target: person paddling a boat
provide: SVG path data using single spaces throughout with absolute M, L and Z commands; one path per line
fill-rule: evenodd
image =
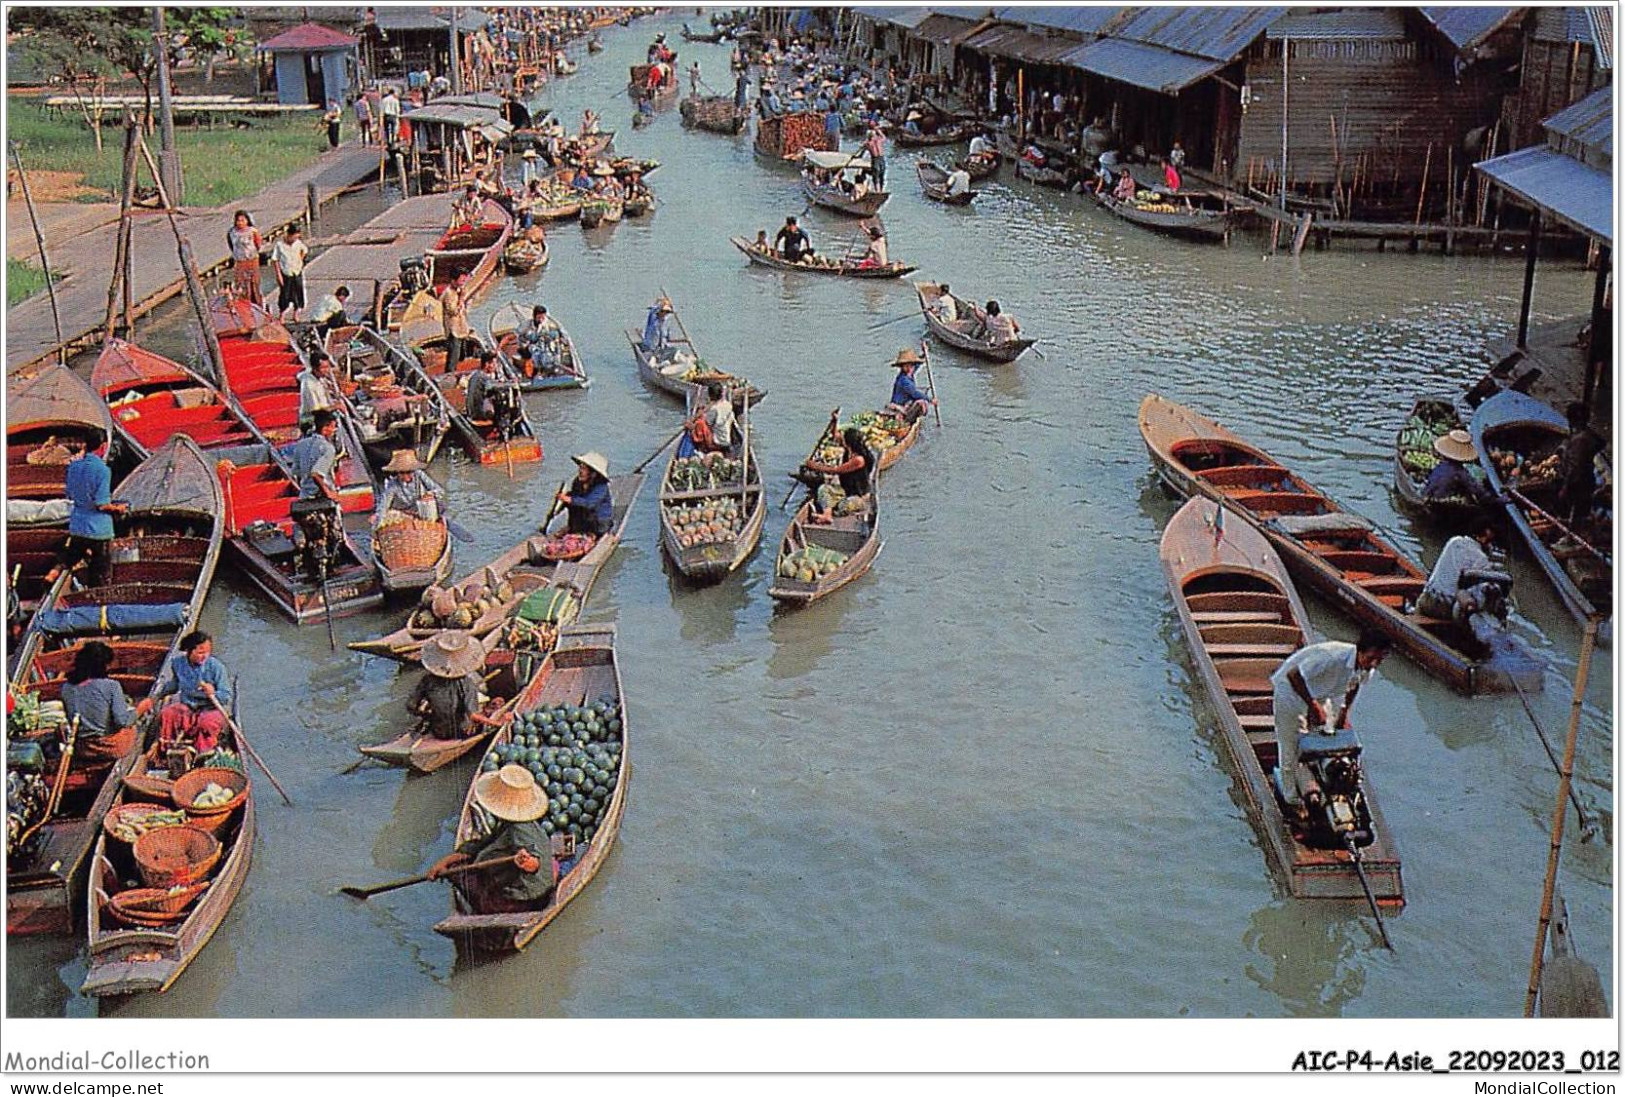
M 915 372 L 924 359 L 913 348 L 905 348 L 900 351 L 892 364 L 898 371 L 886 410 L 910 424 L 926 415 L 936 403 L 935 399 L 919 388 L 914 379 Z
M 551 894 L 557 881 L 557 865 L 551 853 L 551 841 L 539 821 L 548 811 L 548 797 L 524 765 L 510 764 L 475 779 L 473 794 L 474 803 L 494 820 L 491 833 L 466 841 L 431 867 L 429 877 L 439 878 L 458 865 L 516 855 L 515 863 L 456 877 L 454 884 L 475 913 L 515 913 L 540 908 Z
M 1302 791 L 1298 784 L 1299 739 L 1302 734 L 1350 728 L 1352 706 L 1361 686 L 1371 678 L 1392 645 L 1387 635 L 1369 630 L 1361 634 L 1356 644 L 1329 640 L 1298 649 L 1269 676 L 1273 689 L 1273 713 L 1278 749 L 1277 776 L 1281 794 L 1289 810 L 1296 810 L 1303 806 Z M 1341 695 L 1341 707 L 1334 726 L 1326 706 L 1329 699 Z
M 461 739 L 479 732 L 485 719 L 480 713 L 481 671 L 484 665 L 484 650 L 471 632 L 447 630 L 440 633 L 422 647 L 421 658 L 425 673 L 415 686 L 408 702 L 408 712 L 417 719 L 422 732 L 444 740 Z
M 577 476 L 568 489 L 558 494 L 557 501 L 568 509 L 567 533 L 600 536 L 612 530 L 614 507 L 609 485 L 609 472 L 606 458 L 595 450 L 571 458 L 577 465 Z
M 670 300 L 664 296 L 659 296 L 647 313 L 645 326 L 640 344 L 642 349 L 657 361 L 670 360 L 674 355 L 670 330 L 670 318 L 674 311 Z
M 856 513 L 863 510 L 871 490 L 871 478 L 877 462 L 865 441 L 862 430 L 849 426 L 842 434 L 843 456 L 838 464 L 826 464 L 812 459 L 804 463 L 803 468 L 811 473 L 838 478 L 835 483 L 826 482 L 818 486 L 815 495 L 815 511 L 810 520 L 817 524 L 829 524 L 836 516 Z

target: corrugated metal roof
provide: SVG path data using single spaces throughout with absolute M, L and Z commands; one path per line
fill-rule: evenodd
M 963 43 L 966 48 L 1021 61 L 1041 63 L 1052 63 L 1079 46 L 1077 39 L 1046 36 L 1032 33 L 1015 26 L 1001 25 L 992 27 L 973 36 Z
M 374 8 L 376 25 L 382 30 L 448 30 L 450 25 L 449 10 L 445 8 L 434 8 L 407 6 L 391 6 Z M 473 33 L 484 27 L 489 21 L 488 17 L 477 9 L 460 5 L 458 23 L 460 32 Z
M 1117 21 L 1134 9 L 1123 7 L 1078 7 L 1058 6 L 1025 6 L 994 8 L 994 15 L 1001 20 L 1022 25 L 1063 31 L 1087 37 L 1104 34 Z
M 1525 9 L 1510 7 L 1420 7 L 1419 12 L 1460 51 L 1471 49 L 1501 26 L 1510 18 Z
M 1072 49 L 1060 58 L 1062 63 L 1114 80 L 1166 94 L 1175 94 L 1224 67 L 1227 60 L 1217 61 L 1181 54 L 1155 46 L 1112 38 L 1107 38 Z
M 934 13 L 914 28 L 913 36 L 939 44 L 955 44 L 957 40 L 971 32 L 980 20 L 975 17 L 963 17 Z M 967 15 L 971 9 L 966 9 Z
M 1399 13 L 1383 9 L 1352 9 L 1342 11 L 1318 13 L 1294 12 L 1271 24 L 1265 33 L 1268 39 L 1321 40 L 1402 40 L 1407 36 L 1404 22 Z
M 1550 136 L 1570 139 L 1611 160 L 1613 131 L 1612 86 L 1601 88 L 1559 112 L 1544 120 L 1542 124 Z
M 473 92 L 447 95 L 438 97 L 432 100 L 433 105 L 456 106 L 470 106 L 499 111 L 503 107 L 504 101 L 500 95 L 489 92 Z
M 1546 7 L 1537 9 L 1533 35 L 1539 41 L 1594 44 L 1592 26 L 1587 9 L 1580 7 Z
M 346 49 L 356 46 L 360 40 L 354 37 L 315 23 L 304 23 L 258 44 L 257 49 L 266 52 L 315 52 Z
M 1290 10 L 1283 7 L 1260 8 L 1218 7 L 1153 7 L 1138 9 L 1111 32 L 1113 37 L 1155 46 L 1185 54 L 1228 62 L 1235 59 L 1273 23 Z
M 430 122 L 464 128 L 494 128 L 504 134 L 512 132 L 513 127 L 495 111 L 467 105 L 442 105 L 437 101 L 403 114 L 403 118 L 409 122 Z
M 876 22 L 889 24 L 911 29 L 915 28 L 932 14 L 929 7 L 895 7 L 863 6 L 850 9 L 856 14 L 864 16 Z
M 1612 244 L 1613 210 L 1613 191 L 1611 177 L 1570 157 L 1541 146 L 1521 150 L 1475 165 L 1479 170 L 1516 195 L 1581 232 Z
M 1592 7 L 1587 10 L 1593 33 L 1593 42 L 1599 67 L 1608 71 L 1612 71 L 1614 22 L 1614 12 L 1612 8 Z

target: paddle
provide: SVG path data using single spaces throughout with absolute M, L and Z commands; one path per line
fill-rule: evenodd
M 564 494 L 569 486 L 570 480 L 562 481 L 555 493 L 553 505 L 540 526 L 541 532 L 545 534 L 551 522 L 564 506 L 559 497 Z
M 927 379 L 933 402 L 933 409 L 940 429 L 943 425 L 937 393 L 934 382 L 928 345 L 923 339 L 921 345 Z
M 1036 342 L 1028 348 L 1042 360 L 1047 360 L 1047 356 L 1038 348 Z
M 1579 546 L 1595 556 L 1604 563 L 1611 566 L 1611 558 L 1584 540 L 1568 526 L 1527 497 L 1518 489 L 1509 485 L 1507 491 L 1509 495 L 1533 511 L 1540 517 L 1549 522 L 1565 536 L 1571 539 Z
M 687 430 L 687 422 L 663 443 L 641 463 L 634 467 L 633 474 L 641 473 L 644 469 L 658 457 Z
M 837 428 L 839 419 L 840 410 L 838 406 L 832 412 L 828 424 L 810 452 L 814 456 L 825 439 Z M 798 487 L 807 486 L 794 474 L 790 474 L 793 481 L 790 490 L 780 504 L 781 511 L 786 507 Z
M 920 315 L 918 311 L 910 311 L 912 312 L 894 318 L 870 325 L 866 330 L 871 331 L 875 331 L 887 326 L 910 319 L 916 318 Z
M 685 341 L 698 359 L 698 351 L 680 316 L 673 305 L 670 312 L 677 323 Z M 670 302 L 670 297 L 662 285 L 660 289 L 661 297 Z
M 293 806 L 293 802 L 266 764 L 252 747 L 243 731 L 227 710 L 223 707 L 216 696 L 210 695 L 209 699 L 211 704 L 223 717 L 232 732 L 241 751 L 255 762 L 279 793 L 288 806 Z
M 428 872 L 370 887 L 354 886 L 344 886 L 339 889 L 343 894 L 362 900 L 367 899 L 375 895 L 411 886 L 434 879 Z M 518 853 L 511 855 L 448 868 L 443 875 L 462 874 L 478 871 L 482 871 L 515 863 L 518 857 Z
M 444 521 L 451 536 L 463 543 L 473 543 L 475 539 L 471 533 L 464 527 L 448 518 Z

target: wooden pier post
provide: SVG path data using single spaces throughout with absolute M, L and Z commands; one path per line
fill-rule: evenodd
M 45 242 L 16 142 L 8 141 L 12 160 L 17 165 L 18 176 L 40 257 L 41 266 L 45 279 L 56 339 L 58 360 L 65 366 L 67 358 L 58 304 L 54 286 L 54 280 L 48 258 Z
M 116 327 L 121 296 L 124 304 L 124 319 L 127 334 L 130 327 L 131 297 L 128 279 L 132 230 L 131 217 L 137 160 L 135 119 L 128 112 L 125 118 L 124 151 L 122 166 L 119 215 L 105 317 L 104 342 L 113 337 Z
M 312 238 L 318 235 L 320 227 L 320 203 L 317 185 L 313 180 L 306 183 L 306 209 L 307 231 Z

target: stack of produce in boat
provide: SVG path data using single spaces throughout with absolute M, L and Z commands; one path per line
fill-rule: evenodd
M 620 778 L 622 717 L 614 696 L 605 694 L 586 706 L 556 703 L 538 707 L 514 718 L 507 741 L 492 747 L 481 762 L 480 772 L 491 772 L 507 764 L 525 765 L 549 796 L 549 813 L 541 822 L 546 833 L 570 833 L 583 843 L 592 841 Z

